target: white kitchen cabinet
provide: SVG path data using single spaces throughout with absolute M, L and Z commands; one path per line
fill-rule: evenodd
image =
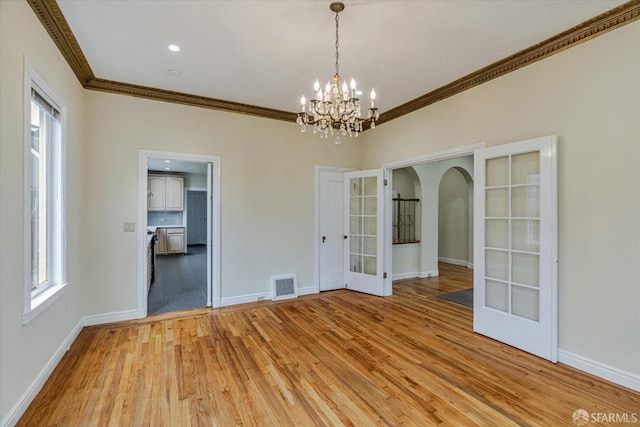
M 148 175 L 148 211 L 184 211 L 184 179 L 182 176 L 168 175 Z
M 171 227 L 169 228 L 158 228 L 157 230 L 156 255 L 178 254 L 185 253 L 185 227 Z
M 184 185 L 184 181 L 183 177 L 168 176 L 166 177 L 165 194 L 165 210 L 172 211 L 182 211 L 184 205 L 183 201 L 184 191 L 183 192 Z
M 185 230 L 182 226 L 178 228 L 167 228 L 167 253 L 169 254 L 184 253 L 185 234 Z
M 148 210 L 165 210 L 165 186 L 166 181 L 164 177 L 150 175 L 148 178 Z
M 167 249 L 166 238 L 167 234 L 165 228 L 158 228 L 156 232 L 157 239 L 156 242 L 156 255 L 166 255 L 167 253 Z

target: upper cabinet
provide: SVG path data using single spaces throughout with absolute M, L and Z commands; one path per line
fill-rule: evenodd
M 180 176 L 170 175 L 148 175 L 148 211 L 184 211 L 184 201 L 183 197 L 184 191 L 184 178 Z

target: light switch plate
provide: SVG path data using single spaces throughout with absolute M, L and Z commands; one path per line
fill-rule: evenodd
M 134 232 L 135 230 L 135 222 L 125 222 L 123 228 L 124 232 Z

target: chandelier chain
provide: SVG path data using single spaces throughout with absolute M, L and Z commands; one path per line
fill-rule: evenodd
M 335 44 L 336 52 L 335 57 L 336 61 L 335 64 L 336 72 L 336 76 L 339 76 L 339 14 L 340 13 L 336 12 L 336 18 L 335 16 L 336 26 L 336 40 Z

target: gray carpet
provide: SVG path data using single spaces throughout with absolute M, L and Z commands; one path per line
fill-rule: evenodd
M 206 254 L 206 245 L 190 245 L 185 255 L 177 255 L 157 256 L 156 263 L 155 279 L 150 289 L 148 297 L 148 315 L 202 307 L 206 307 L 206 281 L 207 277 Z
M 470 307 L 473 307 L 473 288 L 467 289 L 460 291 L 437 295 L 438 298 L 440 298 L 457 303 Z

